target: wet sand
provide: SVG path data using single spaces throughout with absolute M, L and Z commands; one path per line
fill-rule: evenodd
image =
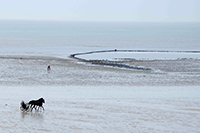
M 3 94 L 0 99 L 1 104 L 0 107 L 0 131 L 3 132 L 92 132 L 118 132 L 116 133 L 125 132 L 161 132 L 196 133 L 200 132 L 199 124 L 200 122 L 200 111 L 199 113 L 200 99 L 199 94 L 200 92 L 198 87 L 126 87 L 118 86 L 112 87 L 98 86 L 68 86 L 58 87 L 39 86 L 37 87 L 1 87 L 1 93 Z M 44 105 L 46 111 L 36 112 L 21 112 L 19 108 L 21 100 L 27 101 L 43 97 L 46 102 Z
M 186 132 L 196 133 L 200 132 L 199 124 L 200 122 L 200 95 L 199 84 L 200 76 L 200 59 L 194 59 L 158 60 L 149 60 L 121 59 L 118 63 L 147 68 L 151 68 L 151 70 L 147 70 L 130 69 L 115 67 L 104 65 L 93 64 L 89 62 L 84 62 L 69 58 L 63 58 L 40 56 L 0 56 L 0 64 L 1 62 L 0 70 L 1 74 L 0 81 L 1 98 L 0 99 L 0 132 L 92 132 L 155 132 L 169 132 L 188 133 Z M 21 112 L 19 108 L 21 100 L 27 102 L 33 99 L 37 99 L 41 97 L 45 98 L 45 112 Z M 47 65 L 51 65 L 51 70 L 47 71 Z
M 58 86 L 73 85 L 77 85 L 86 86 L 84 85 L 100 86 L 104 85 L 108 86 L 112 85 L 123 86 L 200 86 L 200 59 L 186 59 L 164 60 L 146 60 L 124 59 L 116 64 L 123 64 L 143 68 L 150 68 L 150 70 L 132 69 L 123 68 L 106 65 L 94 64 L 89 62 L 85 62 L 69 58 L 64 59 L 64 58 L 49 57 L 35 56 L 2 56 L 0 59 L 0 63 L 5 65 L 0 66 L 1 77 L 0 78 L 1 85 L 53 85 Z M 49 71 L 45 68 L 49 65 L 51 65 L 51 70 Z

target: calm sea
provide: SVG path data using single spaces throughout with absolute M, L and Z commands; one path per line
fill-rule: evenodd
M 12 21 L 0 20 L 0 53 L 31 53 L 54 54 L 58 54 L 68 55 L 72 53 L 89 51 L 94 50 L 121 49 L 129 49 L 136 50 L 134 49 L 151 50 L 200 50 L 200 23 L 151 23 L 117 22 L 67 22 L 45 21 Z

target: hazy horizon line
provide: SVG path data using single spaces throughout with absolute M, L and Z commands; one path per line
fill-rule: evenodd
M 42 21 L 40 22 L 44 21 L 43 22 L 47 21 L 52 22 L 109 22 L 107 23 L 112 22 L 110 23 L 115 22 L 117 23 L 118 22 L 136 23 L 200 23 L 200 21 L 123 21 L 125 20 L 120 21 L 116 21 L 106 20 L 108 21 L 104 20 L 105 21 L 91 20 L 87 21 L 83 20 L 59 20 L 55 19 L 57 20 L 53 19 L 0 19 L 0 21 Z

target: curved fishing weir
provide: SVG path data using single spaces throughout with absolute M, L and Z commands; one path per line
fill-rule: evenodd
M 115 67 L 128 69 L 141 70 L 148 70 L 146 71 L 152 70 L 152 68 L 148 68 L 135 66 L 131 65 L 123 64 L 123 61 L 117 61 L 101 60 L 89 60 L 78 57 L 77 56 L 81 55 L 85 55 L 99 53 L 103 53 L 120 52 L 128 52 L 137 53 L 141 52 L 142 54 L 142 52 L 149 53 L 157 52 L 164 53 L 200 53 L 200 51 L 180 51 L 164 50 L 121 50 L 113 49 L 115 50 L 110 50 L 94 51 L 81 53 L 71 54 L 70 57 L 76 59 L 80 61 L 87 62 L 92 64 L 99 65 Z

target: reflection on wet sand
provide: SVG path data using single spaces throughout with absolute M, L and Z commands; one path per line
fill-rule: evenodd
M 24 119 L 28 118 L 32 118 L 38 120 L 43 120 L 43 116 L 44 112 L 36 112 L 38 111 L 32 112 L 27 112 L 21 111 L 21 117 Z

